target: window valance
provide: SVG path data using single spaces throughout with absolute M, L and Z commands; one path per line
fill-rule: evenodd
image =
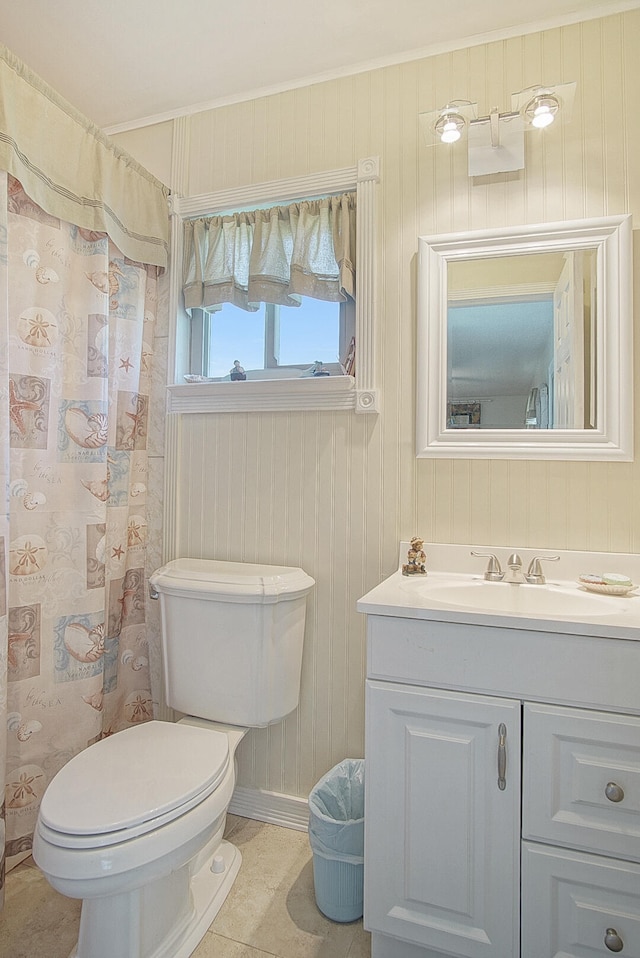
M 302 296 L 336 302 L 355 297 L 356 192 L 351 192 L 271 208 L 197 218 L 184 222 L 184 305 L 189 309 L 196 307 L 214 310 L 225 302 L 251 311 L 257 310 L 260 302 L 290 306 L 299 305 Z
M 132 260 L 163 267 L 167 264 L 169 234 L 168 189 L 27 67 L 0 43 L 0 167 L 18 179 L 31 199 L 52 215 L 86 229 L 107 233 L 122 252 Z

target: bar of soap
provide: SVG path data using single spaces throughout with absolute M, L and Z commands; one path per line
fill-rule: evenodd
M 606 584 L 604 579 L 602 575 L 596 574 L 581 574 L 579 577 L 579 581 L 589 585 L 604 585 Z
M 627 576 L 617 573 L 604 573 L 602 577 L 604 584 L 615 586 L 632 586 L 632 581 Z

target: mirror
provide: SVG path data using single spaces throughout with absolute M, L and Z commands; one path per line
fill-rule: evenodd
M 553 459 L 613 459 L 627 461 L 633 459 L 632 388 L 631 216 L 623 216 L 419 238 L 417 380 L 417 456 Z

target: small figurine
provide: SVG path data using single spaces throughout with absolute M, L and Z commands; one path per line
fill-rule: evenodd
M 406 576 L 415 575 L 426 575 L 426 555 L 423 549 L 424 541 L 415 535 L 411 540 L 409 551 L 408 549 L 407 563 L 402 565 L 402 574 Z
M 233 381 L 243 381 L 247 379 L 246 374 L 244 368 L 240 364 L 239 360 L 235 359 L 234 362 L 234 367 L 230 371 L 230 379 Z

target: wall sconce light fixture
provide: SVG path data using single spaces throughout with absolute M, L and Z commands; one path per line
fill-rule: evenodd
M 512 95 L 511 112 L 499 113 L 496 107 L 485 117 L 477 117 L 477 104 L 464 100 L 452 101 L 440 109 L 421 114 L 419 119 L 428 146 L 440 142 L 451 144 L 460 140 L 466 130 L 468 142 L 468 176 L 475 176 L 520 170 L 525 167 L 524 148 L 524 133 L 532 129 L 542 129 L 552 124 L 561 111 L 565 121 L 570 118 L 576 86 L 575 82 L 549 86 L 535 85 Z

